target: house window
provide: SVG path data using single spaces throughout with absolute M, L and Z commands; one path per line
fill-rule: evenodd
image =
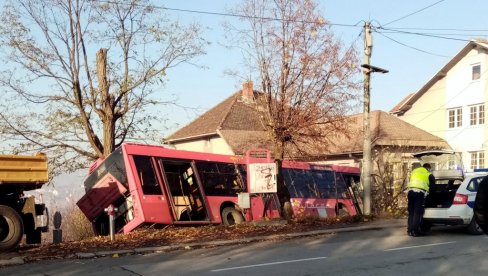
M 484 168 L 484 152 L 482 151 L 475 151 L 477 152 L 472 152 L 470 153 L 471 157 L 471 168 L 472 170 L 480 168 Z
M 470 125 L 479 125 L 484 124 L 484 104 L 479 104 L 481 105 L 476 105 L 470 106 Z
M 477 65 L 473 65 L 472 68 L 472 80 L 479 80 L 480 78 L 480 66 L 478 63 Z
M 463 126 L 462 125 L 462 108 L 458 108 L 449 109 L 448 111 L 449 121 L 449 128 L 454 128 Z

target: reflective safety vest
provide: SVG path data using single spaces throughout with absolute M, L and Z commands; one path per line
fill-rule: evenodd
M 419 168 L 414 169 L 411 174 L 410 179 L 408 186 L 408 188 L 416 188 L 421 189 L 427 191 L 429 191 L 429 179 L 430 173 L 427 169 L 423 167 L 419 167 Z

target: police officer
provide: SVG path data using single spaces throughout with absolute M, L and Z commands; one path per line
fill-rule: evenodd
M 488 235 L 488 175 L 480 182 L 475 201 L 474 207 L 473 209 L 475 218 L 477 223 L 483 231 L 484 233 Z
M 407 196 L 408 200 L 408 226 L 407 231 L 409 236 L 418 236 L 422 234 L 420 231 L 420 223 L 424 213 L 425 207 L 425 199 L 429 191 L 429 186 L 434 184 L 435 180 L 434 176 L 430 172 L 431 168 L 430 164 L 426 163 L 424 165 L 413 170 L 410 176 L 410 180 L 408 184 L 408 192 Z

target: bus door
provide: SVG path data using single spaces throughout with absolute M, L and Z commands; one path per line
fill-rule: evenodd
M 191 162 L 187 161 L 163 160 L 159 160 L 159 165 L 163 172 L 165 184 L 172 204 L 171 205 L 175 222 L 185 223 L 186 222 L 209 222 L 208 209 L 202 191 L 201 185 L 198 183 L 194 168 Z
M 165 224 L 172 224 L 172 219 L 168 199 L 164 193 L 162 187 L 162 181 L 157 177 L 155 167 L 155 161 L 149 156 L 142 156 L 134 155 L 133 158 L 137 174 L 136 179 L 139 181 L 138 188 L 141 207 L 145 222 L 149 222 Z

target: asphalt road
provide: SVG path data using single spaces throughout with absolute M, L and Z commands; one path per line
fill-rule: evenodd
M 0 275 L 125 275 L 211 275 L 215 276 L 226 275 L 488 275 L 488 264 L 485 260 L 488 255 L 488 236 L 472 236 L 457 228 L 434 228 L 428 236 L 415 238 L 407 236 L 404 228 L 386 228 L 378 230 L 358 231 L 295 239 L 286 241 L 270 241 L 218 247 L 209 249 L 184 250 L 167 253 L 159 253 L 90 259 L 75 259 L 50 261 L 0 268 Z

